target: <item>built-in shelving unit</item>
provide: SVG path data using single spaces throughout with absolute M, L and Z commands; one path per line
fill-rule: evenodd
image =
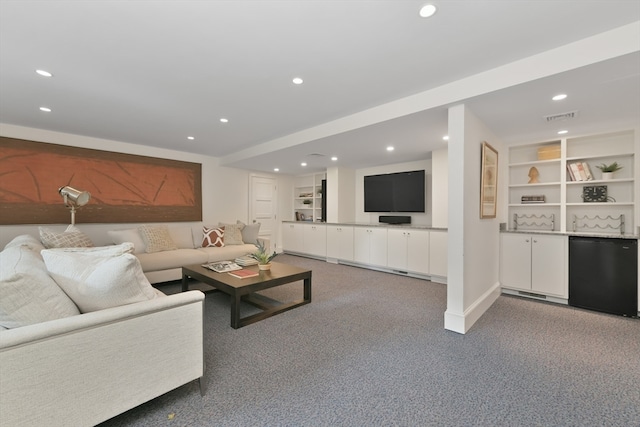
M 327 176 L 323 173 L 317 174 L 302 175 L 295 178 L 294 197 L 294 219 L 298 220 L 316 222 L 322 220 L 322 181 Z
M 556 231 L 616 234 L 633 234 L 637 190 L 635 165 L 635 135 L 632 130 L 614 133 L 564 139 L 514 146 L 509 149 L 508 195 L 509 229 L 534 230 Z M 584 186 L 607 186 L 607 202 L 596 203 L 583 201 Z M 576 162 L 586 164 L 592 175 L 592 179 L 585 181 L 574 181 L 566 166 Z M 615 161 L 623 168 L 616 172 L 613 179 L 604 179 L 601 171 L 596 167 L 604 163 L 608 164 Z M 544 203 L 522 203 L 522 196 L 544 196 Z M 539 159 L 557 155 L 557 158 Z M 556 153 L 549 155 L 550 150 Z

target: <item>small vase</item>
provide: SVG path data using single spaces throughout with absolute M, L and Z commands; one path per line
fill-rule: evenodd
M 264 270 L 262 271 L 270 270 L 271 268 L 271 263 L 266 263 L 268 264 L 258 264 L 259 271 L 260 270 Z
M 603 172 L 602 175 L 602 180 L 609 180 L 613 179 L 613 172 Z

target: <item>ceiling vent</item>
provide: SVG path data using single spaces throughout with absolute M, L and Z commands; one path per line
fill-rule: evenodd
M 555 115 L 543 116 L 546 122 L 563 121 L 576 118 L 578 117 L 578 110 L 574 111 L 558 114 Z

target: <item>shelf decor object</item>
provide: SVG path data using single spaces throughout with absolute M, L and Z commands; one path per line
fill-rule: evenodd
M 609 215 L 602 217 L 598 215 L 593 216 L 583 215 L 581 216 L 573 215 L 572 228 L 573 232 L 577 232 L 579 229 L 600 230 L 606 230 L 610 229 L 615 230 L 619 230 L 621 235 L 625 234 L 625 214 L 621 214 L 616 217 Z M 617 225 L 609 223 L 613 221 L 618 223 Z
M 583 191 L 582 198 L 585 203 L 603 203 L 608 201 L 607 190 L 607 185 L 600 185 L 598 186 L 584 186 Z
M 487 142 L 483 142 L 481 148 L 481 177 L 480 218 L 495 218 L 497 210 L 497 189 L 498 167 L 498 152 L 490 145 Z
M 523 226 L 528 230 L 547 230 L 554 231 L 555 227 L 555 214 L 542 214 L 538 215 L 532 214 L 513 214 L 513 224 L 514 230 L 522 229 Z M 542 220 L 539 222 L 535 221 L 537 220 Z M 527 220 L 534 220 L 532 221 L 525 221 Z
M 623 168 L 616 162 L 618 161 L 614 161 L 614 162 L 608 165 L 604 163 L 600 164 L 602 165 L 595 166 L 602 171 L 602 179 L 605 180 L 609 180 L 613 179 L 613 173 Z

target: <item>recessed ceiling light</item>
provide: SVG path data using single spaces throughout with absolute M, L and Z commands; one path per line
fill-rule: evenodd
M 426 4 L 428 5 L 425 5 L 421 8 L 419 13 L 421 17 L 425 18 L 433 16 L 436 12 L 437 10 L 436 6 L 431 4 Z
M 449 136 L 448 135 L 444 135 L 446 136 L 442 136 L 444 137 L 442 138 L 444 141 L 448 141 L 449 140 Z
M 568 130 L 561 130 L 556 133 L 560 135 L 568 133 Z
M 273 171 L 275 172 L 279 172 L 280 169 L 278 168 L 274 168 Z
M 192 136 L 188 136 L 187 139 L 192 140 L 196 139 Z
M 46 112 L 51 112 L 52 110 L 50 108 L 46 107 L 40 107 L 40 110 Z
M 389 146 L 385 149 L 390 152 L 393 151 L 394 151 L 394 147 L 393 146 Z
M 298 77 L 294 77 L 296 78 L 293 78 L 292 82 L 297 85 L 299 85 L 303 83 L 303 79 Z
M 568 97 L 567 96 L 566 94 L 559 94 L 555 96 L 553 96 L 552 100 L 557 101 L 562 100 Z
M 337 161 L 338 159 L 338 158 L 334 156 L 335 157 L 331 157 L 332 162 L 333 161 Z
M 302 162 L 301 165 L 301 166 L 306 167 L 307 165 L 307 163 L 306 162 Z
M 224 118 L 220 118 L 220 122 L 224 123 L 228 123 L 228 119 Z
M 36 73 L 42 76 L 48 77 L 52 77 L 52 75 L 51 73 L 44 70 L 42 70 L 38 69 L 37 71 L 36 69 Z

